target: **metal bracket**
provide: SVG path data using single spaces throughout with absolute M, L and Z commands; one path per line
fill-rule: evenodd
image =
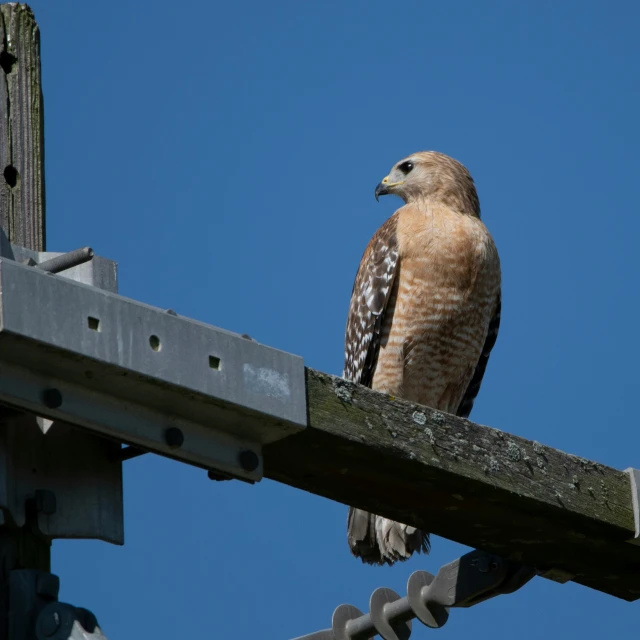
M 166 312 L 97 288 L 54 275 L 3 257 L 0 261 L 0 401 L 51 420 L 59 420 L 95 431 L 143 450 L 151 451 L 230 476 L 256 482 L 262 478 L 262 446 L 305 428 L 307 416 L 304 364 L 300 357 L 285 353 L 232 333 Z M 27 255 L 15 247 L 10 247 L 15 257 Z M 88 249 L 72 252 L 87 257 Z
M 30 413 L 18 408 L 1 405 L 0 411 L 0 512 L 9 526 L 24 527 L 27 519 L 27 504 L 32 509 L 31 525 L 47 538 L 76 538 L 99 539 L 117 544 L 124 543 L 121 462 L 115 456 L 121 444 L 58 420 L 43 417 L 42 412 Z M 37 252 L 10 243 L 0 228 L 0 258 L 31 266 L 38 271 L 58 274 L 55 279 L 71 280 L 117 293 L 117 266 L 115 262 L 94 255 L 89 247 L 67 253 Z M 50 496 L 55 500 L 41 500 L 42 496 Z
M 95 538 L 118 544 L 124 543 L 121 462 L 144 453 L 153 452 L 207 469 L 210 479 L 255 482 L 263 478 L 262 446 L 305 428 L 307 421 L 305 370 L 302 358 L 261 345 L 252 339 L 178 316 L 174 311 L 158 309 L 117 295 L 117 263 L 95 255 L 89 246 L 69 253 L 35 252 L 10 243 L 0 227 L 0 477 L 0 516 L 18 528 L 26 524 L 25 504 L 44 491 L 56 496 L 56 507 L 37 510 L 37 528 L 48 538 Z
M 86 609 L 75 607 L 65 603 L 53 602 L 43 608 L 36 622 L 36 640 L 107 640 L 99 626 L 97 620 L 93 614 Z
M 640 470 L 631 467 L 624 470 L 629 475 L 631 484 L 631 490 L 633 510 L 634 515 L 635 533 L 634 537 L 628 540 L 629 543 L 640 546 L 640 502 L 639 498 L 640 486 Z
M 0 227 L 0 258 L 11 260 L 27 266 L 33 266 L 40 270 L 58 274 L 62 278 L 68 279 L 112 292 L 117 294 L 117 263 L 99 256 L 95 256 L 92 249 L 88 247 L 66 253 L 54 252 L 38 252 L 10 243 L 4 232 Z
M 107 640 L 98 625 L 97 619 L 90 611 L 57 601 L 59 589 L 59 578 L 53 574 L 32 570 L 15 570 L 10 572 L 9 583 L 9 631 L 8 640 L 22 640 L 27 637 L 36 640 Z
M 380 635 L 384 640 L 406 640 L 411 634 L 411 619 L 416 617 L 425 625 L 432 628 L 440 628 L 447 622 L 450 608 L 470 607 L 498 595 L 511 593 L 522 587 L 537 574 L 536 570 L 488 553 L 475 550 L 442 567 L 435 576 L 425 571 L 414 572 L 409 578 L 407 586 L 408 596 L 402 597 L 390 589 L 380 588 L 373 592 L 370 601 L 370 613 L 364 614 L 353 605 L 340 605 L 333 614 L 332 628 L 299 637 L 295 640 L 362 640 Z

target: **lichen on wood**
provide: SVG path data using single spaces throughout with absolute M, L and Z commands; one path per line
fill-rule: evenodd
M 569 576 L 575 581 L 628 600 L 640 598 L 640 548 L 627 542 L 635 533 L 629 475 L 623 472 L 489 427 L 377 393 L 358 385 L 310 369 L 306 370 L 310 421 L 305 431 L 265 447 L 265 474 L 270 478 L 425 529 L 439 535 L 534 566 L 550 577 Z

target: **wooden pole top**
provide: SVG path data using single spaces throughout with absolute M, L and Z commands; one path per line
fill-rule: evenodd
M 25 4 L 12 3 L 0 5 L 0 26 L 2 30 L 0 46 L 0 103 L 2 107 L 0 121 L 0 225 L 13 243 L 38 251 L 45 251 L 44 127 L 40 56 L 40 32 L 30 7 Z

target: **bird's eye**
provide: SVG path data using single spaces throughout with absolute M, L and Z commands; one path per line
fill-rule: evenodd
M 414 163 L 410 161 L 406 161 L 404 162 L 398 166 L 398 168 L 403 174 L 407 175 L 414 167 Z

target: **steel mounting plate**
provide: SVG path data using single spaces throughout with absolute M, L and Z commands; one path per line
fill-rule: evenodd
M 124 297 L 2 258 L 0 269 L 0 401 L 32 411 L 38 415 L 63 420 L 198 466 L 222 470 L 254 480 L 262 476 L 261 446 L 304 429 L 307 419 L 304 365 L 302 358 L 259 344 L 251 339 L 158 309 Z M 257 454 L 261 464 L 252 471 L 238 465 L 236 452 L 249 449 Z M 182 428 L 185 438 L 182 447 L 169 446 L 164 435 L 170 426 Z M 51 387 L 60 391 L 62 401 L 57 405 L 42 394 Z

